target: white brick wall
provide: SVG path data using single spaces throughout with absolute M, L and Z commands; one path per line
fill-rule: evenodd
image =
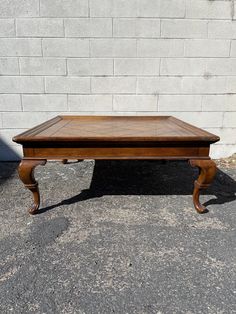
M 212 157 L 228 156 L 236 151 L 236 15 L 236 5 L 233 13 L 232 0 L 74 0 L 0 0 L 0 160 L 16 159 L 22 153 L 21 148 L 11 141 L 12 136 L 61 113 L 76 114 L 153 115 L 173 115 L 221 136 L 221 142 L 212 147 Z

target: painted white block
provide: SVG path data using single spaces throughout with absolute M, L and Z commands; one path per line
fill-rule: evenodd
M 36 19 L 30 18 L 26 19 L 17 19 L 16 22 L 16 33 L 18 37 L 64 37 L 64 32 L 63 21 L 62 19 L 44 18 L 38 18 Z
M 91 89 L 93 94 L 130 94 L 135 93 L 136 87 L 136 78 L 134 77 L 93 77 L 91 80 Z
M 114 102 L 113 106 L 115 111 L 156 111 L 157 109 L 157 96 L 152 96 L 144 95 L 146 96 L 136 95 L 115 95 L 114 98 Z
M 231 49 L 230 56 L 232 57 L 236 57 L 236 40 L 232 40 L 231 43 Z
M 16 0 L 0 0 L 0 9 L 1 7 L 0 13 L 0 17 L 22 17 L 37 17 L 39 14 L 39 4 L 38 0 L 26 0 L 22 1 Z
M 11 95 L 9 94 L 0 94 L 0 112 L 15 111 L 20 111 L 22 110 L 21 106 L 21 102 L 20 95 L 16 94 Z M 1 129 L 0 131 L 1 133 Z
M 209 59 L 207 61 L 206 72 L 212 75 L 223 75 L 221 76 L 228 75 L 236 75 L 236 58 L 223 58 L 219 61 L 219 58 Z
M 137 80 L 137 93 L 140 94 L 177 94 L 181 93 L 182 79 L 178 77 L 138 77 Z
M 42 55 L 41 46 L 41 40 L 39 39 L 18 38 L 0 38 L 0 56 L 40 56 Z
M 121 75 L 119 76 L 125 75 L 123 76 L 130 75 L 158 75 L 159 73 L 160 63 L 160 59 L 156 58 L 149 59 L 141 58 L 127 58 L 129 59 L 124 58 L 122 59 L 115 59 L 114 68 L 115 75 Z
M 62 38 L 58 39 L 51 38 L 49 39 L 43 39 L 42 44 L 43 50 L 43 54 L 44 56 L 65 57 L 89 57 L 89 43 L 88 39 L 75 39 L 65 38 L 67 39 Z
M 161 15 L 161 7 L 160 5 L 161 1 L 159 0 L 154 1 L 144 0 L 137 0 L 137 16 L 140 17 L 160 17 Z
M 43 93 L 44 91 L 44 87 L 43 78 L 39 77 L 27 76 L 0 76 L 0 93 L 16 94 L 19 93 Z
M 233 21 L 209 21 L 208 24 L 208 37 L 210 38 L 229 39 L 236 39 L 236 23 Z
M 229 95 L 205 95 L 203 96 L 202 105 L 202 110 L 205 111 L 236 111 L 236 95 L 231 95 L 233 94 Z
M 160 88 L 160 78 L 158 77 L 138 77 L 137 80 L 137 94 L 155 94 L 153 95 L 159 94 Z
M 20 71 L 21 75 L 66 75 L 66 61 L 65 59 L 53 58 L 20 58 Z
M 175 39 L 141 39 L 137 41 L 137 56 L 140 57 L 183 57 L 184 55 L 184 42 L 183 40 Z
M 230 51 L 230 41 L 228 40 L 224 40 L 204 39 L 197 39 L 191 40 L 185 40 L 185 56 L 188 57 L 229 57 Z
M 183 18 L 185 14 L 185 4 L 184 0 L 164 0 L 166 1 L 158 0 L 154 1 L 144 0 L 137 0 L 137 6 L 138 4 L 137 13 L 137 17 L 159 17 L 178 18 Z
M 146 37 L 151 38 L 155 38 L 160 37 L 160 19 L 146 18 L 141 18 L 137 19 L 133 18 L 124 18 L 118 19 L 118 18 L 113 20 L 113 36 L 116 37 L 135 37 L 144 38 Z
M 22 103 L 23 111 L 27 111 L 29 112 L 40 111 L 67 111 L 68 107 L 67 106 L 67 95 L 57 95 L 46 94 L 42 95 L 22 95 Z
M 68 70 L 68 74 L 72 76 L 78 75 L 79 76 L 96 76 L 109 75 L 113 75 L 113 59 L 106 59 L 82 58 L 80 59 L 74 58 L 72 59 L 68 59 L 67 62 Z
M 187 111 L 185 112 L 192 111 L 201 111 L 202 96 L 200 95 L 159 95 L 158 106 L 158 111 Z
M 14 19 L 0 19 L 0 37 L 14 37 L 15 35 L 15 28 Z
M 90 44 L 91 57 L 135 57 L 136 55 L 136 40 L 132 39 L 91 39 Z
M 185 11 L 185 4 L 184 0 L 167 0 L 163 1 L 159 0 L 152 1 L 148 0 L 131 0 L 127 1 L 121 0 L 90 0 L 90 12 L 91 16 L 98 17 L 105 17 L 109 16 L 114 17 L 184 17 Z
M 183 19 L 175 20 L 167 19 L 169 20 L 162 20 L 161 23 L 161 37 L 168 38 L 207 38 L 207 21 L 193 20 L 187 20 Z
M 89 94 L 90 92 L 90 78 L 70 77 L 63 77 L 56 76 L 52 77 L 46 77 L 45 79 L 45 83 L 46 93 L 63 93 L 61 94 L 68 93 L 85 94 Z
M 230 88 L 227 84 L 228 84 L 228 82 L 227 77 L 184 77 L 182 81 L 182 93 L 187 94 L 221 94 L 229 92 Z M 236 85 L 235 88 L 236 90 Z
M 22 128 L 27 129 L 35 126 L 47 120 L 47 113 L 45 112 L 11 112 L 13 113 L 8 112 L 6 113 L 2 113 L 3 127 L 4 128 L 10 128 L 14 129 L 18 128 L 18 129 Z
M 227 86 L 226 90 L 227 90 L 226 92 L 230 94 L 235 94 L 236 92 L 236 77 L 234 76 L 230 76 L 232 77 L 227 77 Z
M 137 77 L 137 94 L 156 94 L 154 93 L 162 94 L 185 94 L 189 95 L 210 94 L 215 94 L 236 93 L 236 80 L 232 77 L 223 77 L 219 76 L 211 77 L 170 77 L 164 77 Z
M 186 2 L 186 18 L 208 19 L 231 19 L 231 2 L 229 1 L 211 1 L 207 0 L 199 1 L 193 0 L 189 0 L 187 1 Z
M 229 127 L 236 128 L 236 111 L 234 112 L 226 112 L 224 113 L 223 126 L 225 127 Z
M 161 60 L 160 75 L 176 75 L 197 76 L 203 76 L 206 70 L 206 61 L 205 59 L 197 58 L 162 58 Z
M 131 0 L 127 1 L 119 0 L 90 0 L 90 16 L 93 17 L 136 17 L 137 15 L 137 0 Z
M 161 0 L 160 3 L 160 16 L 165 18 L 184 18 L 185 16 L 185 0 Z M 148 3 L 147 4 L 148 6 Z
M 84 17 L 88 16 L 89 10 L 88 4 L 88 0 L 40 0 L 40 14 L 41 16 L 50 17 Z
M 71 111 L 79 111 L 77 112 L 84 111 L 99 111 L 97 112 L 104 111 L 112 111 L 112 95 L 69 95 L 68 100 L 68 104 L 70 112 Z
M 65 19 L 65 36 L 68 37 L 112 37 L 112 19 L 110 18 L 80 18 L 78 19 L 74 18 L 72 19 Z
M 16 58 L 0 58 L 0 75 L 18 75 L 19 73 L 19 68 L 18 59 Z

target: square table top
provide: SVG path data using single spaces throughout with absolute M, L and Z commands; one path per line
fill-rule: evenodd
M 201 141 L 211 143 L 217 142 L 219 137 L 206 131 L 184 122 L 171 116 L 69 116 L 71 115 L 66 116 L 58 116 L 39 125 L 25 132 L 14 137 L 13 141 L 22 144 L 26 142 L 39 142 L 43 141 L 50 142 L 58 141 L 62 142 L 67 141 L 73 142 L 74 141 L 149 141 Z

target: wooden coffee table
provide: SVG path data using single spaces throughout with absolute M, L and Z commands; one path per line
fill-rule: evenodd
M 40 204 L 40 196 L 37 182 L 34 177 L 34 168 L 39 165 L 45 165 L 48 160 L 62 160 L 65 164 L 68 159 L 135 159 L 145 160 L 149 159 L 174 160 L 189 160 L 191 165 L 200 168 L 200 174 L 194 185 L 193 198 L 193 202 L 196 209 L 199 213 L 205 212 L 206 208 L 200 203 L 199 198 L 200 190 L 208 187 L 213 180 L 216 173 L 216 166 L 209 156 L 210 144 L 219 141 L 219 137 L 175 118 L 170 116 L 58 116 L 27 131 L 13 138 L 14 141 L 23 145 L 24 157 L 21 162 L 18 169 L 20 178 L 24 184 L 33 194 L 34 200 L 34 205 L 28 210 L 32 214 L 36 214 Z M 181 184 L 181 172 L 180 174 L 179 184 Z

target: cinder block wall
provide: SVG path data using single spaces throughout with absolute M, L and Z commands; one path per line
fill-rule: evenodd
M 0 160 L 14 160 L 21 155 L 21 148 L 11 142 L 12 136 L 61 113 L 75 114 L 160 115 L 172 115 L 206 129 L 221 136 L 221 142 L 212 148 L 211 157 L 224 157 L 236 152 L 236 27 L 234 1 L 205 0 L 56 0 L 0 0 Z

